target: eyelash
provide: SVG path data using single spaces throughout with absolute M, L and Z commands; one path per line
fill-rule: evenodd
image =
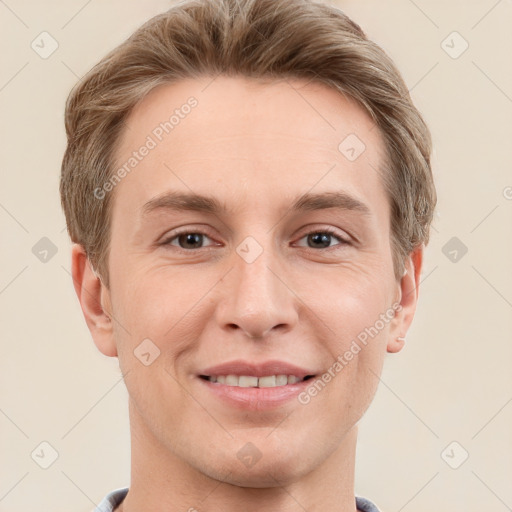
M 300 246 L 305 249 L 317 252 L 320 250 L 328 251 L 340 246 L 352 245 L 349 241 L 342 237 L 332 228 L 325 228 L 321 229 L 313 230 L 304 234 L 299 240 L 301 240 L 306 237 L 313 234 L 326 234 L 337 239 L 340 243 L 331 247 L 319 248 L 315 248 L 304 246 Z M 188 229 L 176 232 L 170 237 L 163 240 L 159 245 L 166 246 L 171 246 L 180 252 L 189 253 L 202 249 L 206 249 L 209 247 L 202 247 L 195 249 L 185 249 L 181 247 L 172 245 L 171 243 L 172 241 L 176 240 L 179 236 L 187 234 L 193 234 L 202 235 L 212 239 L 206 231 L 198 230 L 193 230 Z

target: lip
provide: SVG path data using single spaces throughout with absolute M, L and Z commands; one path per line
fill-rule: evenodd
M 246 410 L 259 411 L 275 409 L 288 403 L 298 396 L 315 379 L 310 379 L 292 384 L 267 388 L 231 386 L 208 381 L 200 376 L 237 375 L 250 375 L 260 377 L 268 375 L 294 375 L 302 379 L 309 375 L 316 376 L 316 372 L 288 363 L 276 360 L 254 363 L 238 360 L 206 368 L 197 374 L 197 381 L 210 393 L 232 408 Z
M 207 368 L 199 372 L 198 375 L 214 376 L 223 375 L 249 375 L 259 377 L 270 375 L 280 375 L 278 374 L 294 375 L 302 379 L 308 375 L 316 375 L 315 371 L 309 370 L 290 363 L 277 360 L 271 360 L 259 363 L 254 363 L 241 360 L 235 360 Z

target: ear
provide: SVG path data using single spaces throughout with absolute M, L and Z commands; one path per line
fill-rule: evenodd
M 398 289 L 398 296 L 394 306 L 397 310 L 393 319 L 390 331 L 390 338 L 387 345 L 387 352 L 392 353 L 398 352 L 404 347 L 406 334 L 412 322 L 415 313 L 419 292 L 420 276 L 422 267 L 424 251 L 424 246 L 421 245 L 410 254 L 405 263 L 405 272 L 400 281 Z
M 110 291 L 108 290 L 94 271 L 91 265 L 83 247 L 78 244 L 74 244 L 72 248 L 72 276 L 75 290 L 78 297 L 85 320 L 95 343 L 98 348 L 104 355 L 113 357 L 117 355 L 117 348 L 114 342 L 110 295 Z

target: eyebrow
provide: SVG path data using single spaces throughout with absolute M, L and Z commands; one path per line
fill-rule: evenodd
M 152 199 L 145 203 L 142 209 L 142 215 L 146 216 L 155 211 L 166 210 L 173 210 L 178 211 L 182 210 L 203 212 L 215 215 L 228 212 L 228 208 L 214 197 L 192 193 L 167 192 Z M 332 192 L 314 193 L 307 193 L 297 198 L 289 209 L 294 212 L 299 212 L 319 210 L 333 208 L 358 212 L 364 215 L 371 215 L 371 211 L 369 207 L 358 199 L 345 192 L 339 191 Z

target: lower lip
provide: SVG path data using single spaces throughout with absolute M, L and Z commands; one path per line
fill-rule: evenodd
M 215 383 L 198 377 L 202 384 L 206 386 L 210 391 L 232 407 L 248 410 L 266 410 L 279 407 L 297 397 L 309 385 L 314 381 L 314 378 L 287 385 L 272 387 L 246 387 L 230 386 L 223 384 Z

